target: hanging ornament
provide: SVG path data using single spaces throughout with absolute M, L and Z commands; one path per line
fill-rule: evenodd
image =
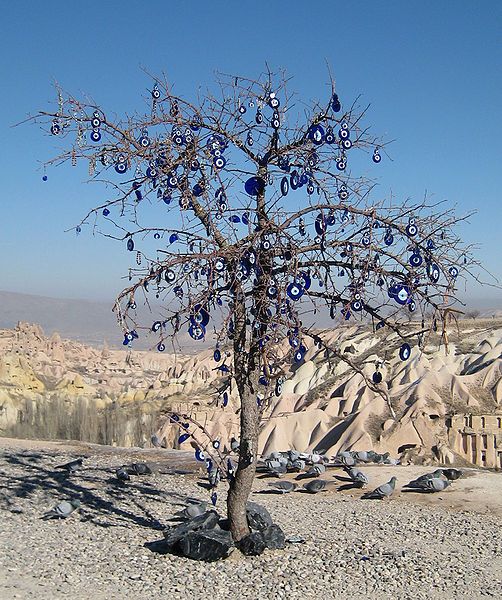
M 378 370 L 374 372 L 372 376 L 372 380 L 374 384 L 380 384 L 382 381 L 382 375 Z
M 400 360 L 405 361 L 410 357 L 411 353 L 411 348 L 409 344 L 408 343 L 404 343 L 400 348 L 399 352 Z

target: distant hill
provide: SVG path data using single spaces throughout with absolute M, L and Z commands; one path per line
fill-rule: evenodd
M 18 321 L 40 324 L 48 336 L 56 331 L 64 338 L 76 340 L 94 346 L 101 346 L 105 340 L 111 347 L 121 347 L 122 336 L 112 309 L 114 299 L 110 297 L 110 303 L 104 302 L 55 298 L 4 291 L 0 291 L 0 328 L 14 328 Z M 502 315 L 502 303 L 496 299 L 485 298 L 466 303 L 465 314 L 477 309 L 479 313 L 475 316 L 489 318 Z M 192 341 L 188 335 L 180 335 L 179 340 L 183 345 L 183 351 L 190 353 L 200 351 L 206 344 Z M 332 322 L 320 312 L 316 317 L 306 316 L 305 324 L 316 319 L 316 326 L 329 327 Z M 156 342 L 153 335 L 145 339 L 143 337 L 134 344 L 137 349 L 145 349 L 153 347 Z M 143 323 L 148 322 L 147 316 L 142 319 Z
M 110 345 L 121 345 L 121 333 L 112 310 L 113 300 L 108 303 L 69 299 L 62 299 L 40 296 L 0 291 L 0 328 L 13 328 L 19 320 L 40 324 L 47 335 L 56 331 L 60 333 L 62 337 L 77 340 L 92 345 L 102 345 L 105 339 Z
M 111 298 L 109 303 L 104 302 L 70 299 L 64 299 L 10 292 L 0 290 L 0 329 L 13 329 L 19 321 L 38 324 L 42 327 L 46 335 L 50 336 L 54 332 L 58 332 L 63 339 L 76 340 L 95 347 L 102 347 L 105 340 L 110 347 L 122 348 L 123 337 L 112 308 L 115 299 Z M 178 340 L 185 353 L 192 353 L 199 352 L 209 344 L 203 342 L 196 342 L 189 337 L 187 333 L 180 333 Z M 141 335 L 139 340 L 135 341 L 134 348 L 140 350 L 153 349 L 158 342 L 158 337 L 153 334 Z M 148 322 L 150 312 L 145 308 L 141 320 L 143 324 Z M 154 313 L 157 319 L 159 313 Z M 151 309 L 155 311 L 153 304 Z

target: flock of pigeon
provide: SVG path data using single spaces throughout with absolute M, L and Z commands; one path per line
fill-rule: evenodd
M 262 459 L 256 471 L 266 477 L 275 477 L 279 480 L 267 483 L 271 491 L 282 494 L 293 492 L 299 487 L 299 481 L 309 479 L 302 487 L 304 491 L 314 494 L 324 491 L 335 482 L 320 478 L 329 467 L 343 468 L 354 488 L 365 488 L 369 483 L 369 478 L 357 465 L 372 463 L 388 465 L 397 465 L 400 461 L 390 458 L 389 453 L 380 454 L 373 451 L 344 451 L 331 458 L 315 452 L 303 453 L 293 450 L 283 452 L 273 452 Z M 421 476 L 402 487 L 409 491 L 432 493 L 444 491 L 451 483 L 462 475 L 462 471 L 452 468 L 441 468 Z M 152 474 L 152 469 L 145 463 L 135 463 L 119 467 L 115 470 L 116 482 L 122 484 L 130 480 L 132 476 Z M 66 518 L 81 506 L 80 499 L 63 500 L 42 516 L 43 519 Z M 395 489 L 397 478 L 393 476 L 389 481 L 362 495 L 362 499 L 381 499 L 391 496 Z M 82 468 L 83 459 L 79 458 L 58 466 L 55 468 L 64 471 L 69 476 Z M 208 471 L 209 488 L 214 489 L 220 480 L 220 469 L 214 468 Z M 196 510 L 197 514 L 179 514 L 180 517 L 195 517 L 206 509 L 199 501 L 195 509 L 195 503 L 184 510 Z M 283 475 L 297 472 L 296 481 L 280 480 Z M 239 450 L 237 441 L 232 450 Z
M 331 458 L 317 453 L 303 453 L 293 450 L 283 452 L 274 452 L 262 459 L 259 469 L 263 476 L 267 476 L 279 478 L 288 473 L 298 473 L 296 480 L 310 479 L 302 487 L 307 492 L 316 494 L 325 490 L 335 482 L 318 478 L 326 473 L 327 467 L 341 467 L 352 483 L 352 487 L 363 488 L 369 484 L 369 478 L 357 465 L 372 463 L 376 464 L 395 465 L 399 464 L 398 460 L 390 458 L 389 453 L 380 454 L 373 451 L 344 451 Z M 406 490 L 430 493 L 441 492 L 462 475 L 462 471 L 452 468 L 442 468 L 423 475 L 403 486 Z M 362 499 L 381 499 L 391 496 L 395 489 L 397 478 L 393 476 L 389 481 L 362 495 Z M 296 481 L 280 480 L 268 483 L 272 490 L 282 494 L 294 491 L 300 486 Z

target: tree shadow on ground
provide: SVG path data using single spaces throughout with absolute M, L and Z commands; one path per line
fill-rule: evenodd
M 16 512 L 23 512 L 25 507 L 19 505 L 31 501 L 25 511 L 35 511 L 34 504 L 40 505 L 40 492 L 53 502 L 62 499 L 79 499 L 83 505 L 79 511 L 82 519 L 101 527 L 128 527 L 134 525 L 159 531 L 165 527 L 146 505 L 142 499 L 147 497 L 149 501 L 161 504 L 169 503 L 176 506 L 185 506 L 186 496 L 174 491 L 164 491 L 148 481 L 148 475 L 135 477 L 124 484 L 113 477 L 114 468 L 85 467 L 73 474 L 55 470 L 56 463 L 50 464 L 49 459 L 61 459 L 61 455 L 54 453 L 29 452 L 3 453 L 2 462 L 14 470 L 16 474 L 9 474 L 5 468 L 0 468 L 0 509 Z

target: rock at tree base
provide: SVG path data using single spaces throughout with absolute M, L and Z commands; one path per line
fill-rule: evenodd
M 239 548 L 242 553 L 247 556 L 257 556 L 263 553 L 267 546 L 266 545 L 262 532 L 258 531 L 254 531 L 247 536 L 242 539 L 239 544 Z
M 165 543 L 167 547 L 173 548 L 184 538 L 190 533 L 205 530 L 211 530 L 215 528 L 220 518 L 218 514 L 214 511 L 208 511 L 198 516 L 173 528 L 170 528 L 164 531 Z
M 162 553 L 173 552 L 194 560 L 210 562 L 228 557 L 235 547 L 230 530 L 226 530 L 229 524 L 227 519 L 222 519 L 214 510 L 210 510 L 185 522 L 164 531 L 164 540 L 150 543 L 148 547 L 154 551 Z M 253 531 L 247 536 L 241 540 L 238 546 L 242 553 L 247 556 L 256 556 L 262 554 L 265 549 L 283 549 L 285 545 L 285 537 L 281 528 L 272 522 L 272 518 L 266 509 L 260 505 L 250 501 L 247 505 L 247 514 L 249 526 Z
M 254 502 L 247 502 L 246 508 L 247 516 L 248 523 L 251 530 L 257 531 L 261 531 L 274 524 L 273 523 L 272 519 L 267 509 L 260 505 Z
M 230 532 L 220 530 L 220 529 L 193 531 L 187 534 L 177 545 L 181 553 L 186 557 L 194 560 L 211 562 L 228 557 L 235 547 Z
M 285 549 L 286 542 L 284 533 L 280 527 L 276 524 L 272 524 L 261 532 L 262 535 L 267 548 L 272 550 L 281 549 Z

